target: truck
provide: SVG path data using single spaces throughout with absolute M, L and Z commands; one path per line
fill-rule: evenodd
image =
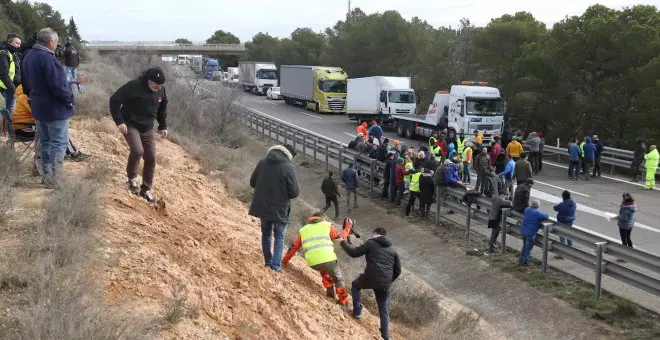
M 346 101 L 347 75 L 342 68 L 338 67 L 295 65 L 281 65 L 281 79 L 280 94 L 288 105 L 300 105 L 307 109 L 310 109 L 320 113 L 346 113 Z
M 491 141 L 494 136 L 502 133 L 504 126 L 505 103 L 500 94 L 499 89 L 487 86 L 488 82 L 474 81 L 464 81 L 459 85 L 453 85 L 449 91 L 437 91 L 425 115 L 404 114 L 393 116 L 397 134 L 402 137 L 413 138 L 417 136 L 430 137 L 434 131 L 438 131 L 446 128 L 458 134 L 471 135 L 476 129 L 483 133 L 485 142 Z
M 190 58 L 191 62 L 191 66 L 190 66 L 192 70 L 195 74 L 202 74 L 203 68 L 203 63 L 204 61 L 202 56 L 194 56 Z
M 205 60 L 204 65 L 204 78 L 209 80 L 213 78 L 214 72 L 216 72 L 220 71 L 220 65 L 219 61 L 215 59 L 210 58 Z
M 272 62 L 264 62 L 246 61 L 244 62 L 239 62 L 239 82 L 243 89 L 248 92 L 259 95 L 265 95 L 269 87 L 278 86 L 278 74 L 276 65 Z
M 395 121 L 391 118 L 396 115 L 409 114 L 415 114 L 417 101 L 415 91 L 411 87 L 411 77 L 396 77 L 374 76 L 375 77 L 354 78 L 348 80 L 347 95 L 347 113 L 350 119 L 360 122 L 375 120 L 384 125 L 392 125 Z
M 237 67 L 229 67 L 228 66 L 227 71 L 226 83 L 231 86 L 236 86 L 239 82 L 239 68 Z

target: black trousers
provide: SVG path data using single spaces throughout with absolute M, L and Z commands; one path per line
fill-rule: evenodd
M 335 217 L 338 218 L 339 216 L 338 197 L 336 196 L 325 196 L 326 204 L 323 210 L 324 212 L 328 210 L 330 208 L 331 204 L 334 204 L 335 210 Z
M 621 238 L 622 242 L 623 245 L 632 248 L 633 246 L 633 244 L 631 240 L 631 233 L 632 229 L 625 229 L 619 228 Z
M 409 191 L 409 197 L 408 202 L 406 208 L 405 215 L 408 216 L 409 216 L 410 212 L 414 209 L 415 200 L 420 197 L 420 192 Z

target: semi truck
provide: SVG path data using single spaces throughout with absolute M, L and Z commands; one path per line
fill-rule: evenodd
M 347 95 L 347 113 L 350 119 L 358 121 L 358 122 L 375 120 L 387 125 L 391 125 L 394 123 L 393 116 L 404 114 L 415 114 L 417 101 L 415 92 L 411 87 L 411 77 L 395 77 L 373 76 L 375 77 L 355 78 L 348 80 Z
M 239 83 L 245 91 L 260 95 L 265 95 L 269 87 L 278 86 L 278 74 L 276 65 L 272 62 L 262 62 L 247 61 L 243 62 L 239 62 Z
M 210 58 L 205 60 L 204 67 L 205 71 L 204 74 L 204 78 L 212 80 L 214 76 L 214 73 L 216 73 L 220 71 L 220 65 L 219 61 L 215 59 Z M 220 74 L 216 74 L 217 77 Z
M 464 81 L 459 85 L 453 85 L 449 91 L 438 91 L 435 95 L 433 101 L 430 105 L 426 115 L 405 114 L 393 116 L 398 136 L 413 138 L 417 136 L 430 137 L 434 131 L 445 129 L 453 130 L 458 134 L 472 135 L 476 129 L 484 134 L 484 142 L 491 141 L 494 136 L 503 133 L 504 124 L 505 104 L 498 89 L 494 87 L 488 87 L 488 82 L 470 81 Z
M 313 110 L 320 113 L 346 113 L 346 101 L 347 75 L 342 68 L 338 67 L 295 65 L 281 65 L 281 79 L 280 94 L 288 105 L 300 105 L 307 109 Z
M 239 82 L 239 68 L 237 67 L 229 67 L 228 66 L 227 71 L 226 83 L 231 86 L 236 86 Z

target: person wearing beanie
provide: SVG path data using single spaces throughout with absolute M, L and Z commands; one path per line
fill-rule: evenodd
M 295 167 L 292 161 L 296 154 L 295 150 L 290 144 L 284 145 L 275 145 L 268 149 L 265 157 L 259 161 L 250 178 L 250 185 L 254 190 L 249 211 L 249 215 L 259 218 L 261 223 L 261 240 L 265 266 L 276 272 L 281 272 L 282 257 L 284 250 L 284 239 L 291 209 L 290 201 L 298 197 L 300 193 L 300 187 Z
M 374 136 L 374 137 L 380 141 L 382 140 L 383 136 L 383 132 L 382 127 L 378 125 L 378 124 L 375 120 L 371 122 L 371 125 L 368 130 L 368 133 Z
M 154 130 L 154 120 L 158 121 L 158 132 L 162 138 L 166 138 L 168 134 L 167 127 L 167 107 L 168 101 L 164 85 L 166 80 L 164 72 L 160 67 L 153 67 L 146 70 L 136 79 L 129 81 L 118 89 L 109 99 L 109 109 L 113 119 L 119 131 L 124 137 L 130 149 L 126 171 L 129 189 L 133 194 L 138 194 L 151 203 L 155 201 L 155 197 L 152 192 L 152 188 L 156 162 L 156 134 Z M 137 178 L 140 159 L 144 159 L 142 178 L 142 184 L 138 186 Z

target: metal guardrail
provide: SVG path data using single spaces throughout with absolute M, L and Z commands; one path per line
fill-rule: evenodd
M 542 270 L 546 272 L 548 264 L 548 253 L 551 252 L 584 266 L 594 271 L 595 296 L 601 297 L 601 279 L 603 274 L 660 297 L 660 280 L 644 272 L 650 272 L 660 277 L 660 256 L 642 250 L 629 248 L 594 234 L 549 220 L 544 223 L 535 244 L 542 249 Z M 360 180 L 368 185 L 372 196 L 383 178 L 382 170 L 385 164 L 346 148 L 345 144 L 297 127 L 288 123 L 243 107 L 237 107 L 237 117 L 240 122 L 263 136 L 280 143 L 291 144 L 296 150 L 300 151 L 303 158 L 312 158 L 314 163 L 323 162 L 327 168 L 332 167 L 341 170 L 352 162 L 361 175 Z M 464 188 L 450 188 L 446 189 L 446 197 L 439 198 L 434 212 L 437 224 L 441 215 L 441 207 L 446 207 L 465 215 L 466 236 L 470 235 L 470 229 L 473 221 L 488 222 L 488 209 L 492 206 L 491 200 L 483 196 L 478 196 L 473 204 L 466 204 L 463 199 L 466 192 Z M 506 250 L 506 236 L 521 237 L 518 231 L 523 215 L 504 208 L 502 216 L 502 230 L 501 234 L 502 252 Z M 558 241 L 558 237 L 568 238 L 573 242 L 573 246 L 564 245 Z M 622 260 L 634 266 L 629 267 L 618 264 L 616 260 Z M 603 258 L 603 254 L 614 257 L 614 261 Z
M 619 168 L 630 169 L 633 159 L 634 152 L 629 150 L 625 150 L 607 147 L 605 147 L 601 155 L 600 163 L 610 165 L 610 174 L 614 173 L 615 168 Z M 557 155 L 557 160 L 560 161 L 562 156 L 569 157 L 568 147 L 563 148 L 554 146 L 544 145 L 544 153 L 549 153 Z M 643 161 L 640 169 L 644 169 L 644 165 Z M 660 167 L 656 172 L 656 174 L 660 174 Z

